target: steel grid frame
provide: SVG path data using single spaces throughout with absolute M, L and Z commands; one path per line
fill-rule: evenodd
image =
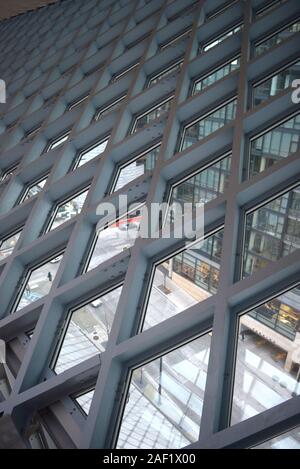
M 22 435 L 36 411 L 61 448 L 110 448 L 127 385 L 128 370 L 209 330 L 213 331 L 199 440 L 188 448 L 208 448 L 249 447 L 300 424 L 300 396 L 296 397 L 233 426 L 228 426 L 233 382 L 237 323 L 239 314 L 300 281 L 300 252 L 296 251 L 242 280 L 237 277 L 242 258 L 242 228 L 246 210 L 299 181 L 300 169 L 299 151 L 249 180 L 243 180 L 244 168 L 245 140 L 300 108 L 291 101 L 290 90 L 285 90 L 254 109 L 247 108 L 249 86 L 290 61 L 299 53 L 299 33 L 259 57 L 250 58 L 252 44 L 300 15 L 300 6 L 298 0 L 289 0 L 289 8 L 282 4 L 264 16 L 252 22 L 252 12 L 267 3 L 259 0 L 240 0 L 206 20 L 206 15 L 231 2 L 220 0 L 198 0 L 193 11 L 184 12 L 193 0 L 115 0 L 63 1 L 0 23 L 1 53 L 0 74 L 7 81 L 8 101 L 3 107 L 0 124 L 0 166 L 3 171 L 18 164 L 16 172 L 0 189 L 0 238 L 22 225 L 23 231 L 12 254 L 0 263 L 0 338 L 9 342 L 8 361 L 12 371 L 10 375 L 11 393 L 8 399 L 0 404 L 0 415 L 4 414 Z M 138 335 L 133 333 L 141 314 L 154 263 L 182 247 L 185 240 L 163 239 L 138 239 L 132 247 L 83 275 L 78 275 L 91 236 L 97 222 L 96 207 L 103 199 L 117 204 L 117 197 L 123 190 L 109 193 L 117 168 L 161 139 L 161 144 L 156 166 L 152 175 L 146 173 L 125 187 L 131 203 L 145 197 L 148 204 L 165 200 L 173 184 L 232 150 L 232 165 L 229 187 L 224 194 L 205 205 L 205 233 L 225 224 L 218 293 Z M 123 287 L 106 351 L 56 376 L 49 366 L 57 334 L 63 329 L 66 314 L 71 308 L 121 283 Z M 9 308 L 22 279 L 24 268 L 63 248 L 65 253 L 49 294 L 14 314 L 9 314 Z M 238 96 L 236 120 L 182 152 L 175 153 L 178 134 L 181 124 L 214 109 L 234 93 Z M 91 185 L 81 213 L 55 230 L 40 235 L 50 209 L 79 189 Z M 188 96 L 192 80 L 218 67 L 240 51 L 241 57 L 240 68 L 195 96 Z M 128 135 L 134 116 L 174 93 L 170 112 L 133 135 Z M 69 171 L 76 155 L 108 133 L 110 138 L 104 153 L 75 171 Z M 244 29 L 201 56 L 197 56 L 198 46 L 242 19 Z M 41 194 L 19 206 L 14 206 L 25 185 L 47 172 L 49 176 Z M 182 57 L 183 63 L 178 76 L 171 75 L 147 89 L 147 79 Z M 96 385 L 90 414 L 85 418 L 70 396 L 84 392 Z M 93 120 L 95 112 L 123 93 L 127 93 L 119 108 L 97 121 Z M 71 133 L 66 144 L 46 153 L 42 152 L 49 141 L 70 128 Z M 156 53 L 158 46 L 183 32 L 188 27 L 193 28 L 188 39 Z M 139 59 L 139 66 L 116 82 L 109 84 L 111 77 Z M 89 99 L 65 113 L 69 105 L 88 93 Z M 22 141 L 23 136 L 41 124 L 38 134 Z M 167 22 L 168 17 L 178 14 L 182 9 L 182 14 L 172 22 Z M 35 332 L 30 340 L 26 333 L 33 328 Z M 132 48 L 126 49 L 126 44 L 136 43 Z

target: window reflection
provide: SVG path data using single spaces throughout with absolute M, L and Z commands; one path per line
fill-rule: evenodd
M 265 267 L 269 262 L 277 260 L 293 252 L 300 247 L 300 186 L 298 186 L 288 192 L 257 209 L 255 209 L 246 215 L 246 224 L 243 263 L 243 276 L 250 275 L 261 268 Z
M 156 74 L 149 79 L 147 83 L 147 87 L 149 87 L 157 83 L 161 80 L 169 76 L 174 75 L 179 73 L 183 62 L 182 59 L 174 64 L 160 72 Z
M 260 9 L 255 12 L 255 19 L 260 18 L 264 16 L 281 4 L 287 1 L 288 0 L 273 0 L 267 5 Z
M 300 372 L 299 368 L 300 362 L 300 288 L 295 288 L 241 316 L 239 322 L 239 334 L 236 358 L 235 381 L 234 386 L 231 425 L 244 420 L 284 402 L 300 393 Z
M 239 69 L 240 64 L 240 60 L 239 56 L 234 58 L 227 63 L 216 70 L 210 73 L 204 77 L 199 79 L 194 82 L 191 95 L 194 95 L 202 91 L 207 87 L 211 85 L 219 80 L 223 78 L 235 70 Z
M 205 300 L 217 292 L 219 281 L 219 274 L 222 249 L 223 229 L 215 234 L 208 237 L 203 241 L 198 241 L 192 244 L 184 250 L 156 266 L 152 283 L 143 326 L 143 330 L 148 329 L 192 306 L 197 303 Z
M 257 56 L 262 54 L 266 52 L 282 42 L 290 37 L 295 33 L 300 31 L 300 21 L 297 20 L 279 31 L 271 35 L 265 39 L 255 44 L 254 51 L 254 55 Z
M 22 203 L 27 200 L 37 195 L 41 192 L 45 185 L 48 177 L 47 175 L 46 177 L 42 179 L 38 182 L 36 182 L 26 188 L 25 189 L 21 195 L 20 199 L 18 202 L 18 204 Z
M 163 113 L 167 112 L 170 108 L 173 97 L 174 96 L 172 96 L 167 99 L 161 103 L 152 108 L 140 115 L 135 118 L 134 121 L 132 129 L 130 133 L 134 133 L 152 122 L 156 119 L 160 117 Z
M 139 66 L 139 62 L 133 64 L 128 67 L 127 67 L 123 70 L 117 73 L 111 77 L 110 83 L 114 83 L 115 82 L 137 67 Z
M 278 124 L 270 130 L 266 131 L 257 137 L 253 137 L 250 141 L 249 156 L 249 177 L 254 176 L 269 168 L 278 161 L 291 155 L 299 150 L 300 112 L 298 114 Z
M 13 251 L 22 231 L 19 231 L 1 240 L 0 241 L 0 261 L 9 256 Z
M 74 166 L 74 169 L 83 165 L 95 158 L 104 152 L 108 142 L 109 138 L 110 137 L 108 137 L 103 140 L 102 140 L 90 148 L 80 153 L 78 156 Z
M 86 264 L 85 271 L 89 271 L 105 261 L 113 257 L 123 251 L 131 247 L 134 243 L 139 234 L 139 229 L 141 221 L 141 210 L 142 204 L 141 206 L 130 211 L 130 212 L 109 224 L 109 226 L 100 230 L 95 237 L 92 246 L 88 260 Z
M 224 192 L 228 185 L 228 180 L 230 175 L 231 161 L 231 156 L 227 156 L 219 161 L 210 165 L 207 169 L 201 170 L 195 175 L 173 187 L 170 199 L 170 205 L 174 203 L 190 203 L 194 204 L 199 203 L 206 203 Z
M 190 342 L 132 371 L 129 389 L 116 447 L 120 449 L 136 449 L 140 448 L 157 449 L 181 448 L 193 442 L 198 440 L 206 380 L 211 338 L 209 333 Z
M 261 82 L 260 84 L 254 85 L 253 90 L 253 105 L 255 106 L 260 104 L 281 91 L 291 86 L 293 80 L 300 78 L 300 61 L 298 61 L 292 65 L 291 65 L 269 78 Z
M 221 106 L 207 115 L 201 117 L 197 120 L 183 127 L 181 131 L 179 151 L 183 151 L 222 127 L 231 121 L 235 119 L 236 111 L 236 99 L 234 99 L 225 104 Z
M 226 39 L 236 33 L 242 30 L 243 26 L 243 24 L 239 24 L 229 29 L 213 40 L 203 45 L 200 45 L 198 52 L 199 53 L 207 52 L 207 51 L 223 42 Z
M 50 231 L 56 228 L 70 219 L 78 215 L 81 211 L 87 195 L 88 193 L 88 189 L 77 195 L 68 201 L 62 203 L 57 206 L 51 220 L 49 224 L 48 231 Z
M 67 324 L 58 353 L 54 360 L 53 367 L 54 371 L 58 374 L 104 351 L 106 347 L 108 339 L 112 326 L 120 295 L 123 287 L 121 286 L 109 292 L 72 311 L 68 319 Z M 80 405 L 85 405 L 85 409 L 88 410 L 89 396 L 84 397 L 77 399 Z
M 56 148 L 64 143 L 68 140 L 70 133 L 71 132 L 68 132 L 66 133 L 55 139 L 54 139 L 47 145 L 46 150 L 47 152 Z
M 188 28 L 187 30 L 178 35 L 172 39 L 169 40 L 165 43 L 161 44 L 158 46 L 158 50 L 163 50 L 170 46 L 175 44 L 179 41 L 181 40 L 185 40 L 189 38 L 191 32 L 191 28 Z
M 255 445 L 255 449 L 300 449 L 300 428 L 299 426 L 291 430 L 264 442 L 256 446 Z
M 92 390 L 88 392 L 76 397 L 75 399 L 78 404 L 82 409 L 86 415 L 88 415 L 93 397 L 94 395 L 94 390 Z
M 58 270 L 61 261 L 63 256 L 64 255 L 60 254 L 39 266 L 35 268 L 30 269 L 26 277 L 26 281 L 14 306 L 14 311 L 19 311 L 19 310 L 36 301 L 42 297 L 48 294 L 51 288 L 54 279 Z
M 125 99 L 126 95 L 123 95 L 121 96 L 112 102 L 96 111 L 94 118 L 96 121 L 100 119 L 101 117 L 105 117 L 107 115 L 112 111 L 118 108 L 121 104 L 124 99 Z
M 123 167 L 118 171 L 118 175 L 116 181 L 113 191 L 116 191 L 120 189 L 130 182 L 142 175 L 147 171 L 153 171 L 155 166 L 160 147 L 160 144 L 147 150 L 139 156 L 132 162 Z
M 0 177 L 0 183 L 4 182 L 9 180 L 10 178 L 14 173 L 17 170 L 18 164 L 16 165 L 14 165 L 7 169 L 2 171 Z

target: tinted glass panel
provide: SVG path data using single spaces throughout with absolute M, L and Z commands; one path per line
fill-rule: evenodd
M 136 117 L 134 123 L 131 133 L 133 133 L 143 128 L 149 124 L 156 119 L 160 117 L 163 113 L 167 112 L 170 108 L 173 97 L 171 97 L 163 103 L 158 105 L 140 116 Z
M 201 140 L 222 127 L 234 119 L 235 119 L 236 109 L 236 99 L 227 104 L 212 112 L 208 115 L 201 118 L 195 122 L 189 124 L 183 128 L 183 133 L 180 146 L 180 151 L 182 151 Z
M 205 77 L 200 79 L 195 82 L 192 91 L 192 95 L 194 95 L 200 92 L 204 89 L 209 86 L 228 75 L 229 74 L 233 71 L 238 69 L 240 65 L 240 58 L 236 58 L 232 60 L 227 64 L 219 68 Z
M 269 262 L 277 260 L 293 252 L 300 247 L 300 186 L 299 186 L 246 215 L 246 221 L 245 240 L 243 260 L 243 276 L 247 276 L 260 269 L 266 266 Z
M 253 176 L 267 169 L 277 162 L 285 158 L 299 150 L 300 126 L 300 112 L 299 114 L 283 122 L 262 134 L 261 136 L 251 139 L 249 153 L 250 158 L 249 171 L 249 176 Z
M 300 61 L 286 68 L 270 78 L 253 87 L 253 105 L 255 106 L 260 104 L 268 99 L 273 96 L 274 96 L 284 89 L 290 87 L 293 81 L 300 78 Z
M 231 163 L 231 156 L 228 156 L 195 175 L 183 182 L 177 185 L 173 188 L 170 200 L 170 204 L 178 202 L 185 203 L 185 202 L 194 204 L 199 203 L 205 203 L 215 198 L 219 195 L 223 193 L 227 186 L 230 173 Z
M 292 35 L 300 31 L 300 21 L 298 20 L 297 20 L 289 26 L 278 32 L 266 39 L 262 41 L 254 47 L 254 55 L 258 56 L 259 55 L 265 52 L 266 52 L 274 47 L 278 44 L 287 39 Z

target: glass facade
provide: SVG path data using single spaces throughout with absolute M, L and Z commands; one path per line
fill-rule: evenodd
M 118 169 L 118 170 L 114 186 L 113 187 L 113 192 L 119 190 L 129 183 L 145 173 L 147 171 L 153 171 L 156 163 L 158 154 L 160 149 L 160 144 L 158 144 L 144 152 L 131 162 L 124 166 Z
M 287 0 L 271 0 L 270 3 L 262 8 L 258 9 L 255 13 L 255 19 L 261 18 L 270 12 L 275 8 L 286 1 Z
M 183 251 L 160 263 L 154 267 L 154 274 L 147 305 L 145 311 L 145 317 L 142 330 L 148 329 L 170 318 L 193 305 L 208 298 L 213 294 L 217 292 L 219 281 L 220 260 L 221 260 L 223 232 L 222 230 L 210 236 L 204 240 L 198 241 L 184 249 Z
M 139 229 L 142 217 L 140 208 L 135 208 L 125 215 L 115 220 L 107 227 L 99 230 L 95 237 L 94 237 L 86 265 L 85 271 L 89 271 L 105 261 L 115 256 L 121 252 L 130 248 L 134 243 L 139 234 Z
M 297 20 L 275 33 L 271 35 L 260 41 L 254 45 L 254 55 L 257 56 L 268 51 L 274 47 L 290 37 L 294 34 L 300 31 L 300 20 Z
M 114 83 L 115 82 L 126 75 L 128 73 L 133 70 L 137 67 L 139 66 L 139 62 L 138 62 L 129 66 L 117 73 L 113 75 L 110 81 L 110 83 Z
M 24 189 L 17 203 L 18 204 L 20 204 L 29 199 L 37 195 L 42 191 L 44 186 L 45 186 L 48 176 L 46 176 L 46 177 L 37 182 L 35 182 Z
M 15 165 L 5 170 L 1 171 L 0 180 L 0 184 L 8 180 L 13 175 L 16 170 L 18 166 L 19 165 Z
M 55 139 L 54 139 L 47 145 L 46 150 L 48 152 L 58 147 L 67 141 L 69 137 L 70 133 L 71 132 L 66 132 L 68 133 L 65 133 L 59 137 Z
M 148 80 L 147 81 L 147 85 L 145 86 L 149 87 L 152 86 L 165 78 L 179 73 L 182 65 L 182 59 L 174 64 L 160 72 L 154 75 Z
M 190 34 L 191 30 L 189 27 L 187 30 L 178 35 L 172 39 L 169 40 L 165 43 L 159 45 L 158 50 L 163 50 L 170 46 L 172 46 L 175 44 L 180 41 L 188 38 Z
M 240 57 L 235 57 L 224 65 L 216 70 L 201 78 L 196 80 L 193 84 L 191 91 L 191 96 L 199 93 L 209 86 L 213 84 L 239 68 L 240 64 Z
M 194 204 L 199 203 L 205 203 L 217 197 L 224 192 L 228 185 L 228 180 L 230 175 L 231 163 L 231 154 L 212 164 L 206 169 L 200 170 L 197 174 L 180 183 L 172 188 L 170 196 L 170 206 L 174 203 L 190 203 Z
M 130 380 L 130 384 L 116 446 L 117 449 L 163 449 L 181 448 L 198 440 L 199 433 L 210 348 L 211 334 L 206 334 L 148 363 L 133 370 Z
M 195 121 L 182 127 L 180 138 L 179 151 L 183 151 L 196 143 L 200 140 L 208 136 L 214 132 L 221 128 L 235 119 L 236 111 L 236 99 L 232 99 L 232 100 L 222 105 L 218 108 L 205 116 L 201 117 Z
M 7 257 L 12 253 L 15 246 L 19 238 L 22 231 L 23 230 L 20 230 L 15 233 L 8 236 L 0 240 L 0 261 L 1 261 Z
M 21 289 L 14 305 L 12 313 L 18 311 L 48 294 L 51 288 L 53 280 L 54 280 L 63 256 L 64 255 L 60 254 L 36 267 L 29 268 L 25 276 L 22 289 Z
M 103 117 L 104 117 L 110 113 L 112 111 L 118 109 L 124 99 L 125 99 L 126 95 L 122 95 L 111 103 L 101 108 L 97 111 L 96 112 L 94 118 L 96 121 Z
M 217 37 L 213 40 L 200 46 L 197 53 L 201 53 L 206 52 L 212 48 L 215 47 L 221 43 L 226 39 L 234 34 L 238 32 L 243 28 L 243 24 L 239 24 L 231 28 L 224 33 Z
M 259 105 L 271 97 L 276 95 L 281 91 L 291 86 L 293 81 L 300 78 L 300 61 L 298 61 L 291 65 L 290 65 L 279 72 L 268 78 L 253 86 L 252 96 L 253 106 Z
M 246 216 L 246 222 L 243 261 L 243 276 L 247 276 L 264 267 L 272 261 L 275 261 L 299 249 L 300 245 L 300 185 L 288 191 L 260 207 L 249 212 Z
M 248 178 L 256 175 L 267 169 L 277 162 L 299 151 L 299 145 L 300 113 L 299 113 L 287 119 L 258 135 L 250 139 L 249 146 Z
M 276 333 L 273 329 L 269 328 L 269 322 L 267 326 L 260 325 L 262 315 L 257 323 L 256 310 L 241 316 L 239 322 L 239 337 L 237 345 L 235 371 L 235 377 L 233 393 L 231 420 L 231 425 L 235 424 L 299 395 L 300 391 L 300 384 L 297 378 L 297 374 L 293 369 L 287 370 L 284 366 L 287 356 L 286 351 L 273 345 L 275 341 Z M 272 311 L 272 301 L 260 306 L 260 315 L 264 309 L 265 319 L 261 322 L 265 325 L 267 320 L 273 322 Z M 283 302 L 283 306 L 292 299 L 293 291 L 280 296 L 277 300 Z M 291 307 L 291 319 L 297 321 L 299 329 L 300 310 Z M 288 313 L 278 318 L 284 327 L 288 321 Z M 296 296 L 299 306 L 299 289 Z
M 97 143 L 90 148 L 84 151 L 79 154 L 75 161 L 74 168 L 72 169 L 75 169 L 85 164 L 98 156 L 104 152 L 108 142 L 109 138 L 110 137 L 106 137 L 106 138 Z
M 50 216 L 50 219 L 47 227 L 47 231 L 51 231 L 64 223 L 68 220 L 76 216 L 80 213 L 84 203 L 86 197 L 88 193 L 88 188 L 86 190 L 76 195 L 69 200 L 61 203 L 56 206 L 53 212 Z
M 104 351 L 106 347 L 107 342 L 112 326 L 120 295 L 123 287 L 121 286 L 99 297 L 94 299 L 86 304 L 77 308 L 69 313 L 63 333 L 61 337 L 59 347 L 53 362 L 52 367 L 57 375 L 76 365 Z M 82 399 L 77 402 L 85 408 Z
M 0 71 L 8 91 L 4 108 L 0 103 L 0 337 L 6 339 L 6 364 L 0 366 L 0 430 L 0 444 L 33 448 L 62 448 L 175 449 L 188 447 L 242 447 L 299 448 L 300 330 L 300 219 L 299 112 L 291 84 L 299 78 L 299 60 L 300 4 L 296 1 L 242 0 L 183 0 L 65 0 L 0 22 Z M 160 204 L 160 233 L 147 234 L 143 223 L 155 204 Z M 204 237 L 187 238 L 204 213 Z M 15 431 L 11 439 L 4 420 L 1 411 L 7 409 Z M 179 219 L 188 230 L 176 237 Z M 177 218 L 184 203 L 191 204 L 181 219 Z M 99 214 L 111 202 L 109 219 Z M 131 205 L 124 207 L 126 195 Z
M 168 111 L 169 111 L 173 97 L 174 96 L 171 96 L 159 104 L 145 112 L 135 117 L 131 131 L 131 133 L 134 133 L 148 125 L 155 120 Z

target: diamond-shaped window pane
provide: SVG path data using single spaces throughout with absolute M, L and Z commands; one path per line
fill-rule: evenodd
M 139 157 L 132 162 L 120 169 L 116 182 L 114 189 L 115 192 L 120 189 L 135 179 L 142 175 L 147 171 L 152 171 L 154 169 L 159 151 L 160 145 L 148 150 Z
M 134 243 L 139 234 L 139 229 L 141 221 L 141 205 L 140 208 L 130 212 L 116 220 L 107 227 L 99 231 L 96 237 L 89 260 L 86 267 L 86 271 L 91 270 L 108 259 L 112 258 L 121 252 L 131 247 Z
M 183 134 L 181 140 L 180 147 L 180 151 L 183 151 L 191 146 L 195 144 L 200 140 L 208 136 L 214 132 L 221 128 L 235 119 L 236 112 L 236 108 L 237 100 L 233 98 L 233 100 L 215 110 L 209 114 L 203 117 L 194 122 L 183 127 Z
M 54 366 L 54 371 L 58 374 L 102 352 L 106 349 L 107 342 L 112 326 L 120 295 L 122 290 L 122 285 L 112 291 L 80 307 L 72 312 Z
M 60 204 L 57 209 L 54 219 L 52 220 L 48 230 L 52 230 L 59 226 L 68 220 L 74 217 L 80 213 L 82 209 L 85 199 L 88 193 L 88 189 L 80 194 L 77 195 L 72 199 L 67 202 Z
M 188 248 L 156 266 L 145 316 L 143 330 L 147 329 L 175 315 L 197 303 L 205 300 L 217 292 L 219 281 L 219 273 L 222 248 L 222 240 L 223 232 L 222 230 L 217 233 L 208 237 L 204 240 L 193 244 Z
M 12 253 L 15 246 L 20 236 L 21 232 L 20 230 L 19 232 L 15 233 L 2 241 L 1 239 L 0 242 L 0 261 L 5 258 L 7 257 Z
M 48 294 L 51 288 L 54 279 L 58 270 L 63 255 L 59 255 L 38 267 L 34 269 L 30 270 L 29 276 L 24 288 L 21 296 L 15 307 L 15 311 L 17 311 L 31 303 L 35 301 Z
M 136 449 L 140 448 L 155 449 L 181 448 L 198 440 L 206 381 L 211 339 L 210 333 L 205 335 L 154 360 L 134 370 L 132 374 L 125 408 L 118 437 L 117 449 Z
M 300 329 L 300 288 L 295 288 L 285 293 L 241 316 L 239 322 L 239 333 L 236 357 L 235 379 L 233 397 L 231 424 L 234 424 L 267 410 L 300 394 L 300 383 L 296 380 L 300 361 L 300 349 L 299 345 Z
M 107 145 L 108 141 L 108 139 L 106 139 L 92 148 L 92 149 L 86 151 L 81 154 L 76 166 L 77 167 L 79 167 L 85 164 L 98 156 L 103 153 Z
M 199 203 L 206 203 L 222 194 L 227 187 L 230 174 L 231 164 L 231 156 L 228 156 L 210 166 L 206 169 L 201 171 L 195 175 L 173 187 L 170 199 L 170 205 L 173 203 L 190 203 L 194 204 Z
M 22 202 L 31 198 L 35 196 L 41 192 L 46 183 L 47 179 L 47 177 L 45 177 L 45 178 L 36 183 L 33 184 L 26 189 L 24 195 L 21 200 L 21 202 Z

